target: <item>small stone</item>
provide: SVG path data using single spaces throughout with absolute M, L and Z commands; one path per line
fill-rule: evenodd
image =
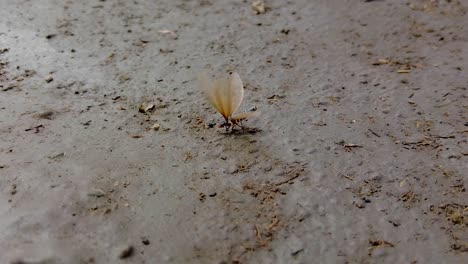
M 94 188 L 93 190 L 92 188 L 92 190 L 88 192 L 88 196 L 101 197 L 105 195 L 104 191 L 103 190 Z
M 17 188 L 16 184 L 12 184 L 12 186 L 10 192 L 11 195 L 15 195 L 17 192 Z
M 142 243 L 145 245 L 149 245 L 150 243 L 149 239 L 145 237 L 142 237 Z
M 54 79 L 52 75 L 50 75 L 46 77 L 45 80 L 48 84 L 49 83 L 53 81 Z
M 198 196 L 200 201 L 203 202 L 204 202 L 206 198 L 206 194 L 205 194 L 201 192 L 198 194 Z
M 399 220 L 389 220 L 389 224 L 390 223 L 395 227 L 399 227 L 401 225 L 401 221 Z
M 46 34 L 46 39 L 51 39 L 57 36 L 55 35 L 57 34 L 48 34 L 47 36 Z
M 122 246 L 117 249 L 118 257 L 118 258 L 123 259 L 125 259 L 131 257 L 133 254 L 134 249 L 133 246 L 129 245 L 124 245 L 126 246 Z
M 160 128 L 160 124 L 158 123 L 156 123 L 150 128 L 156 131 L 158 131 Z

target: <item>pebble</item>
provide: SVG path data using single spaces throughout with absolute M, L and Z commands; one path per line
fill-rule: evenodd
M 54 79 L 52 75 L 50 75 L 46 77 L 45 80 L 48 84 L 49 83 L 53 81 Z
M 142 243 L 145 245 L 149 245 L 150 243 L 149 239 L 145 237 L 142 237 Z
M 10 193 L 11 195 L 15 195 L 17 192 L 17 185 L 15 184 L 13 184 L 11 188 Z
M 92 190 L 88 192 L 88 196 L 101 197 L 105 195 L 104 191 L 100 189 L 92 189 Z
M 133 254 L 134 249 L 133 246 L 129 245 L 125 245 L 118 248 L 117 251 L 118 258 L 123 259 L 125 259 L 131 257 Z

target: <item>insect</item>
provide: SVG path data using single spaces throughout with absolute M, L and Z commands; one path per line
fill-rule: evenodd
M 200 75 L 199 80 L 201 88 L 211 105 L 224 117 L 224 121 L 218 126 L 225 128 L 227 133 L 236 126 L 244 129 L 242 122 L 248 119 L 259 115 L 258 111 L 251 111 L 232 116 L 238 110 L 243 99 L 244 89 L 241 78 L 236 72 L 232 72 L 227 78 L 222 78 L 212 81 L 204 73 Z

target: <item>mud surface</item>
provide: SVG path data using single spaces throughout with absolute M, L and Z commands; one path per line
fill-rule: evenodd
M 389 1 L 331 0 L 266 1 L 266 11 L 257 15 L 249 1 L 152 1 L 96 0 L 88 1 L 28 0 L 0 1 L 0 263 L 466 263 L 468 256 L 467 140 L 468 82 L 468 1 L 396 0 Z M 209 124 L 222 121 L 197 88 L 196 75 L 205 68 L 217 75 L 236 70 L 242 78 L 246 88 L 243 111 L 256 105 L 262 116 L 247 123 L 253 130 L 228 134 Z

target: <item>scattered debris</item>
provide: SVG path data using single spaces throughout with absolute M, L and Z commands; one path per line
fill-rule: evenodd
M 454 242 L 451 246 L 451 248 L 454 250 L 462 252 L 468 252 L 468 243 L 462 241 L 456 240 L 455 243 Z
M 128 74 L 124 73 L 120 75 L 119 78 L 119 82 L 122 83 L 130 80 L 131 78 Z
M 42 113 L 35 115 L 35 118 L 39 119 L 43 119 L 52 120 L 54 117 L 56 113 L 54 111 L 50 110 L 48 111 L 46 111 Z
M 394 244 L 391 243 L 383 240 L 378 240 L 374 241 L 369 241 L 369 246 L 370 244 L 369 251 L 369 256 L 371 256 L 374 250 L 378 248 L 385 247 L 391 247 L 391 248 L 395 247 Z
M 280 95 L 274 94 L 266 98 L 269 100 L 278 100 L 286 97 L 284 95 Z
M 331 168 L 337 172 L 337 173 L 345 178 L 350 179 L 348 180 L 354 181 L 355 179 L 355 178 L 344 173 L 340 171 L 333 166 L 331 165 L 333 164 L 329 164 Z
M 466 205 L 462 205 L 454 203 L 450 203 L 452 204 L 444 204 L 439 206 L 439 208 L 443 210 L 445 213 L 446 219 L 455 225 L 468 226 L 468 206 Z
M 408 141 L 401 141 L 402 145 L 407 146 L 404 148 L 408 148 L 411 147 L 411 149 L 420 149 L 423 147 L 429 147 L 433 149 L 436 149 L 441 146 L 435 138 L 424 137 L 424 138 L 417 141 L 410 142 Z
M 295 169 L 297 170 L 292 170 L 286 173 L 286 174 L 290 176 L 288 179 L 275 183 L 274 184 L 275 186 L 279 186 L 289 183 L 287 184 L 293 183 L 293 179 L 294 180 L 300 176 L 301 176 L 304 169 Z
M 399 199 L 400 200 L 404 202 L 411 203 L 415 202 L 419 202 L 419 199 L 417 194 L 416 194 L 412 191 L 408 191 L 401 195 Z
M 38 133 L 40 132 L 45 128 L 44 125 L 40 124 L 40 125 L 25 129 L 25 131 L 33 131 L 33 133 Z
M 18 85 L 14 83 L 12 83 L 7 86 L 8 87 L 2 88 L 2 91 L 8 91 L 13 89 L 17 87 L 18 87 Z
M 353 148 L 363 148 L 363 146 L 361 145 L 354 144 L 350 143 L 346 144 L 342 139 L 342 141 L 335 143 L 344 147 L 345 151 L 350 152 L 351 152 Z
M 184 161 L 192 160 L 193 158 L 192 154 L 190 152 L 186 152 L 185 154 L 184 152 Z
M 49 155 L 48 158 L 52 160 L 57 160 L 64 157 L 65 156 L 65 152 L 60 152 L 60 153 L 52 155 Z

